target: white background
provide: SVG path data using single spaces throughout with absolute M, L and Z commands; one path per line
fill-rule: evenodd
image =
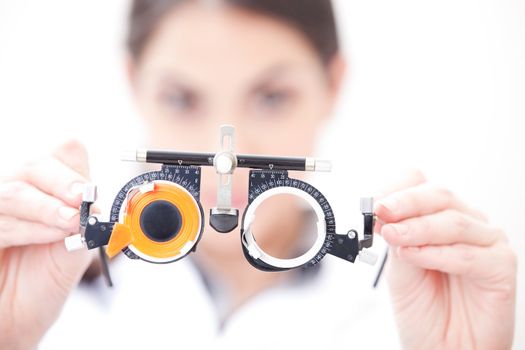
M 505 229 L 521 259 L 525 251 L 525 151 L 525 2 L 516 0 L 456 0 L 430 1 L 400 0 L 350 1 L 338 0 L 337 7 L 344 49 L 349 55 L 349 74 L 335 119 L 325 132 L 317 155 L 333 159 L 337 186 L 365 184 L 360 192 L 374 191 L 405 168 L 419 168 L 433 181 L 446 185 L 467 202 L 487 213 L 492 221 Z M 141 146 L 138 120 L 129 97 L 124 73 L 123 38 L 127 1 L 0 0 L 0 175 L 25 160 L 44 153 L 66 138 L 78 137 L 88 145 L 93 165 L 94 182 L 101 181 L 109 166 L 119 167 L 115 161 L 123 148 Z M 520 259 L 517 329 L 525 329 L 525 267 Z M 337 197 L 335 206 L 356 199 L 338 196 L 338 188 L 334 187 L 326 191 Z M 525 333 L 516 332 L 515 349 L 525 349 Z M 118 132 L 125 123 L 127 132 Z

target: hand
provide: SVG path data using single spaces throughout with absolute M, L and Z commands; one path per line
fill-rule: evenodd
M 389 244 L 388 282 L 397 324 L 403 348 L 410 349 L 511 349 L 513 338 L 516 291 L 517 258 L 511 249 L 503 231 L 491 226 L 482 214 L 464 204 L 450 192 L 427 183 L 421 173 L 415 173 L 403 182 L 386 191 L 385 196 L 377 201 L 375 211 L 379 221 L 376 228 Z
M 88 172 L 88 163 L 86 149 L 77 142 L 73 141 L 63 145 L 50 157 L 27 165 L 7 180 L 0 183 L 0 349 L 28 349 L 36 346 L 40 339 L 56 319 L 70 291 L 76 286 L 91 260 L 92 254 L 85 250 L 69 253 L 65 250 L 63 239 L 72 232 L 78 232 L 79 222 L 79 210 L 82 184 L 87 182 Z

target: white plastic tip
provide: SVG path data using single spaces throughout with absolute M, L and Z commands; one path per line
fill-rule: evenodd
M 124 161 L 131 161 L 133 162 L 137 161 L 137 151 L 135 150 L 126 150 L 122 152 L 121 156 L 121 160 Z
M 64 243 L 67 251 L 70 252 L 78 250 L 84 248 L 84 242 L 82 237 L 81 234 L 75 234 L 64 239 Z
M 92 203 L 96 201 L 97 191 L 97 186 L 92 183 L 88 183 L 84 185 L 84 186 L 82 198 L 83 201 Z
M 378 259 L 378 255 L 377 254 L 367 250 L 361 250 L 361 251 L 358 256 L 360 261 L 370 265 L 375 265 Z
M 373 197 L 364 197 L 360 199 L 360 209 L 363 214 L 369 214 L 373 213 L 374 202 Z
M 332 168 L 332 164 L 331 161 L 327 160 L 322 160 L 316 159 L 315 162 L 314 169 L 315 171 L 326 172 L 330 172 Z

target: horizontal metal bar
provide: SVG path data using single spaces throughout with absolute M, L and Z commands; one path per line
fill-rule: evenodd
M 282 170 L 313 171 L 331 171 L 331 165 L 329 161 L 306 157 L 289 157 L 260 155 L 242 154 L 235 154 L 237 161 L 237 167 L 257 169 Z M 180 152 L 161 150 L 138 150 L 124 153 L 122 159 L 128 161 L 182 165 L 207 166 L 213 166 L 214 153 Z

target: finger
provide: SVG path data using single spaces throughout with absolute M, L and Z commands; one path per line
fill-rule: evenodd
M 475 278 L 500 278 L 503 276 L 511 276 L 515 274 L 516 268 L 516 257 L 507 244 L 500 244 L 489 247 L 481 247 L 463 244 L 456 244 L 452 245 L 433 245 L 418 247 L 397 247 L 398 256 L 402 261 L 407 262 L 428 270 L 434 270 L 453 275 L 463 275 Z
M 27 164 L 14 175 L 14 179 L 26 182 L 34 186 L 43 192 L 55 197 L 72 206 L 79 206 L 81 201 L 81 194 L 85 183 L 88 183 L 87 179 L 68 167 L 58 160 L 50 157 L 36 162 Z
M 426 179 L 422 172 L 418 170 L 409 170 L 397 180 L 386 186 L 383 189 L 378 195 L 374 197 L 375 205 L 375 212 L 377 209 L 377 205 L 378 201 L 392 193 L 424 183 Z M 380 217 L 378 217 L 374 229 L 375 232 L 380 232 L 383 222 Z
M 88 182 L 88 174 L 87 155 L 84 147 L 76 141 L 71 141 L 58 148 L 55 152 L 53 157 L 46 158 L 33 162 L 27 164 L 14 174 L 12 179 L 17 180 L 26 181 L 44 192 L 60 199 L 71 206 L 79 207 L 81 200 L 81 194 L 84 188 L 84 184 Z
M 55 242 L 63 239 L 69 234 L 65 231 L 57 228 L 44 225 L 40 223 L 23 220 L 10 216 L 0 216 L 0 249 L 12 246 L 16 246 L 32 244 L 41 244 Z
M 391 289 L 394 293 L 399 288 L 406 288 L 415 280 L 419 279 L 423 274 L 423 270 L 416 268 L 412 265 L 399 261 L 395 250 L 391 246 L 389 249 L 388 259 L 386 267 L 387 275 Z M 378 196 L 375 197 L 374 211 L 377 211 L 377 201 L 392 193 L 424 183 L 427 180 L 420 170 L 410 170 L 398 180 L 385 187 Z M 374 228 L 374 232 L 380 232 L 383 222 L 378 216 Z
M 503 232 L 471 216 L 459 211 L 449 209 L 437 213 L 406 219 L 393 224 L 387 224 L 382 227 L 381 234 L 388 243 L 395 246 L 443 245 L 448 244 L 463 243 L 481 246 L 488 246 L 493 244 L 500 240 L 504 242 L 505 238 Z
M 11 216 L 23 220 L 35 222 L 67 231 L 77 231 L 79 223 L 79 210 L 66 204 L 58 199 L 42 192 L 34 187 L 24 182 L 17 181 L 0 184 L 0 215 L 5 216 Z
M 443 188 L 427 183 L 423 183 L 414 187 L 399 191 L 387 196 L 379 201 L 376 206 L 375 214 L 384 222 L 389 223 L 398 222 L 407 218 L 431 214 L 447 209 L 454 209 L 469 214 L 482 220 L 486 220 L 479 212 L 472 210 L 465 205 L 455 196 L 449 191 Z

